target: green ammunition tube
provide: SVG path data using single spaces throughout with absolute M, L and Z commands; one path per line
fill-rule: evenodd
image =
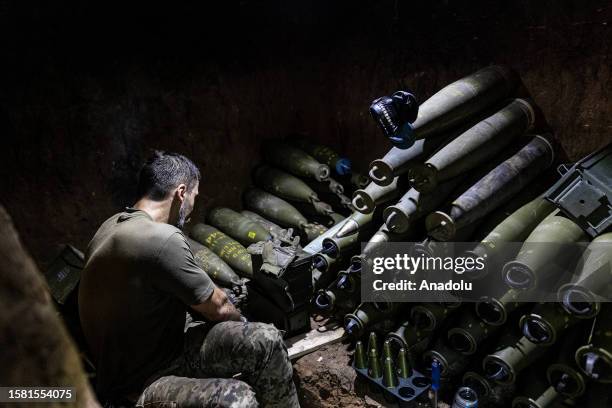
M 539 197 L 524 205 L 514 212 L 489 232 L 485 238 L 471 251 L 467 251 L 467 255 L 476 258 L 480 257 L 486 259 L 485 265 L 485 269 L 478 271 L 469 271 L 465 274 L 472 279 L 477 279 L 482 277 L 488 273 L 486 266 L 497 261 L 504 252 L 504 243 L 513 242 L 523 242 L 535 228 L 543 219 L 552 213 L 555 208 L 553 204 L 541 197 Z
M 394 147 L 381 159 L 373 162 L 370 166 L 370 176 L 375 183 L 383 185 L 390 183 L 394 177 L 406 171 L 410 163 L 420 159 L 420 156 L 428 157 L 434 151 L 446 140 L 442 135 L 452 129 L 468 121 L 502 99 L 509 97 L 517 87 L 519 82 L 518 76 L 506 67 L 498 66 L 490 66 L 450 84 L 439 91 L 420 105 L 417 120 L 412 124 L 416 139 L 426 139 L 425 142 L 433 141 L 424 146 L 417 140 L 411 148 L 403 150 Z
M 552 345 L 570 328 L 581 321 L 568 313 L 557 303 L 546 302 L 537 304 L 530 313 L 522 316 L 519 323 L 523 334 L 527 339 L 533 343 L 541 345 Z
M 242 285 L 239 276 L 217 255 L 205 246 L 187 237 L 187 241 L 192 251 L 197 265 L 203 270 L 216 282 L 220 285 L 226 287 L 232 287 Z
M 378 302 L 374 303 L 361 303 L 353 313 L 347 314 L 344 318 L 344 327 L 347 334 L 356 338 L 360 337 L 364 331 L 377 325 L 384 324 L 391 321 L 397 312 L 398 308 L 396 303 Z
M 612 232 L 603 234 L 595 238 L 587 247 L 583 256 L 581 268 L 572 279 L 572 282 L 561 286 L 558 291 L 558 299 L 566 311 L 574 317 L 588 319 L 598 315 L 600 308 L 600 301 L 610 300 L 612 296 Z
M 541 136 L 536 136 L 514 155 L 498 165 L 466 191 L 454 200 L 448 213 L 437 211 L 429 215 L 426 219 L 426 227 L 429 235 L 440 241 L 448 241 L 454 238 L 457 231 L 482 219 L 492 211 L 515 195 L 553 162 L 553 152 L 550 143 Z
M 390 201 L 401 195 L 403 191 L 407 188 L 405 176 L 401 178 L 398 176 L 388 186 L 380 186 L 372 182 L 369 183 L 366 188 L 357 190 L 353 193 L 352 200 L 352 206 L 357 211 L 366 214 L 372 213 L 377 205 Z
M 522 99 L 514 99 L 502 109 L 470 128 L 433 154 L 425 163 L 419 166 L 413 165 L 409 172 L 409 178 L 412 186 L 419 191 L 431 191 L 441 182 L 457 176 L 475 168 L 493 158 L 511 143 L 531 128 L 535 120 L 534 108 L 532 102 Z
M 222 231 L 242 244 L 246 246 L 257 242 L 271 239 L 272 235 L 262 226 L 258 223 L 253 221 L 241 214 L 228 208 L 218 207 L 209 211 L 207 218 L 208 223 L 214 227 Z
M 483 360 L 483 369 L 487 378 L 502 384 L 515 383 L 518 374 L 546 352 L 547 348 L 543 347 L 531 342 L 525 337 L 521 337 L 516 343 L 507 346 L 503 346 L 493 353 L 486 356 Z
M 330 167 L 319 162 L 304 151 L 277 140 L 272 140 L 264 143 L 263 148 L 263 154 L 266 161 L 287 171 L 296 176 L 310 178 L 320 181 L 328 179 L 330 175 Z
M 191 237 L 195 240 L 208 247 L 233 269 L 243 277 L 253 278 L 253 271 L 251 257 L 246 248 L 239 243 L 215 228 L 205 224 L 199 223 L 194 225 L 191 231 Z
M 575 252 L 567 250 L 567 244 L 583 242 L 588 240 L 587 236 L 579 226 L 569 219 L 559 215 L 552 215 L 545 218 L 531 233 L 525 241 L 515 260 L 505 264 L 502 270 L 502 274 L 505 284 L 511 288 L 524 290 L 538 287 L 539 282 L 553 276 L 554 272 L 558 270 L 551 265 L 554 260 L 558 265 L 562 265 Z
M 590 340 L 589 344 L 581 346 L 575 353 L 575 360 L 582 371 L 587 377 L 597 382 L 611 384 L 612 382 L 612 308 L 607 302 L 602 308 L 601 312 L 597 315 Z
M 363 344 L 361 341 L 357 341 L 355 347 L 354 357 L 355 367 L 359 369 L 363 369 L 367 368 L 366 359 L 366 355 L 364 349 Z

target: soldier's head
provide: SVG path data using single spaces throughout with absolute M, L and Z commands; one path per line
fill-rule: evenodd
M 185 221 L 193 209 L 199 186 L 200 171 L 192 161 L 180 154 L 160 151 L 155 151 L 153 155 L 147 160 L 140 171 L 137 192 L 140 200 L 149 200 L 155 202 L 167 204 L 169 209 L 168 223 L 175 225 L 180 228 L 184 225 Z

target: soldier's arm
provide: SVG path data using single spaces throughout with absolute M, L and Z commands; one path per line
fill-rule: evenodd
M 231 302 L 223 290 L 215 287 L 210 297 L 205 301 L 199 304 L 193 305 L 190 307 L 202 315 L 208 320 L 213 321 L 223 321 L 232 320 L 236 321 L 240 320 L 240 314 Z

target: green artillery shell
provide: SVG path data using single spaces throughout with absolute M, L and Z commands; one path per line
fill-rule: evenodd
M 386 340 L 390 340 L 391 342 L 396 344 L 399 348 L 404 348 L 407 352 L 407 356 L 409 360 L 409 366 L 414 363 L 410 360 L 413 354 L 421 354 L 426 348 L 434 332 L 430 330 L 424 330 L 417 327 L 410 321 L 406 320 L 395 331 L 391 332 L 387 335 Z
M 370 351 L 374 350 L 376 354 L 377 357 L 378 355 L 378 341 L 377 336 L 375 332 L 370 332 L 368 338 L 368 353 L 370 353 Z
M 323 239 L 322 246 L 322 251 L 335 259 L 340 253 L 345 252 L 359 244 L 375 227 L 372 223 L 373 213 L 366 214 L 362 214 L 358 212 L 353 212 L 346 220 L 338 224 L 340 228 L 336 233 Z
M 466 355 L 471 355 L 475 353 L 480 345 L 500 328 L 499 326 L 492 326 L 485 323 L 473 312 L 460 313 L 458 325 L 450 329 L 447 333 L 448 340 L 450 347 L 459 352 Z
M 354 359 L 355 363 L 355 367 L 359 369 L 363 369 L 367 368 L 366 361 L 366 355 L 363 344 L 361 341 L 357 341 L 355 346 Z
M 487 378 L 502 384 L 514 383 L 519 373 L 547 351 L 547 348 L 535 344 L 531 342 L 525 337 L 521 337 L 516 343 L 501 348 L 493 353 L 486 356 L 483 360 L 483 369 Z
M 266 191 L 284 199 L 297 202 L 308 203 L 319 200 L 316 192 L 309 187 L 305 182 L 294 176 L 279 169 L 264 165 L 259 167 L 255 170 L 254 177 L 255 183 Z
M 566 244 L 588 241 L 588 237 L 579 226 L 567 218 L 557 215 L 551 215 L 544 219 L 531 233 L 525 241 L 515 260 L 505 264 L 502 270 L 502 274 L 505 284 L 512 288 L 519 289 L 538 288 L 539 282 L 555 274 L 558 270 L 551 265 L 552 261 L 556 261 L 560 264 L 569 256 L 574 255 L 569 251 Z
M 422 193 L 413 188 L 409 189 L 397 203 L 391 206 L 386 207 L 383 212 L 383 217 L 389 230 L 398 233 L 402 233 L 408 230 L 411 224 L 416 220 L 426 214 L 434 210 L 441 205 L 460 182 L 460 178 L 455 178 L 439 185 L 433 193 Z
M 336 237 L 341 238 L 355 233 L 369 226 L 373 219 L 373 213 L 365 214 L 355 211 L 348 217 L 344 221 L 342 226 L 339 231 L 335 235 Z
M 575 358 L 576 362 L 584 374 L 591 379 L 601 383 L 612 384 L 612 307 L 606 302 L 596 319 L 590 343 L 581 347 L 576 351 Z
M 201 223 L 194 225 L 191 231 L 192 238 L 208 247 L 232 268 L 242 276 L 250 278 L 253 276 L 252 262 L 249 254 L 245 247 L 222 232 L 211 226 Z
M 349 168 L 344 170 L 350 170 L 350 162 L 348 159 L 342 157 L 330 147 L 313 143 L 306 139 L 298 137 L 294 137 L 288 140 L 289 143 L 307 153 L 319 162 L 325 164 L 331 169 L 337 170 L 339 166 L 343 166 L 343 163 L 348 163 Z
M 432 331 L 440 327 L 442 323 L 451 312 L 453 309 L 437 303 L 423 303 L 414 306 L 411 310 L 410 313 L 411 318 L 415 325 L 421 330 Z
M 240 278 L 221 258 L 205 246 L 187 237 L 187 240 L 194 256 L 194 258 L 198 266 L 203 270 L 214 280 L 222 286 L 229 287 L 240 285 Z
M 470 188 L 453 201 L 449 214 L 438 212 L 429 215 L 426 220 L 426 226 L 429 235 L 440 241 L 447 241 L 453 239 L 457 230 L 476 221 L 481 219 L 516 194 L 532 180 L 552 163 L 553 157 L 552 146 L 543 138 L 537 135 L 525 146 L 514 155 L 497 166 Z
M 442 341 L 438 341 L 433 348 L 425 352 L 423 356 L 425 363 L 425 367 L 429 367 L 430 372 L 431 362 L 434 358 L 439 361 L 441 366 L 441 375 L 444 377 L 453 377 L 463 373 L 468 366 L 470 361 L 469 357 L 458 352 L 452 349 Z
M 526 291 L 515 289 L 508 289 L 503 295 L 498 298 L 492 297 L 485 297 L 475 304 L 476 314 L 485 322 L 490 325 L 499 326 L 505 324 L 510 313 L 520 307 L 524 303 L 521 303 L 526 294 Z
M 207 218 L 208 223 L 222 231 L 242 244 L 246 246 L 261 241 L 268 240 L 272 238 L 271 234 L 262 226 L 239 213 L 229 208 L 218 207 L 209 211 Z
M 330 168 L 325 164 L 321 164 L 311 156 L 305 152 L 280 141 L 275 140 L 264 143 L 264 148 L 263 150 L 265 159 L 271 164 L 275 165 L 287 171 L 296 176 L 301 177 L 313 178 L 319 181 L 327 179 L 330 175 Z
M 388 186 L 381 186 L 371 182 L 365 189 L 357 190 L 353 193 L 352 202 L 353 208 L 357 211 L 364 213 L 369 213 L 373 212 L 376 206 L 380 204 L 391 200 L 399 196 L 403 189 L 402 181 L 397 177 Z
M 489 66 L 454 82 L 443 88 L 419 106 L 418 116 L 413 125 L 417 139 L 426 138 L 459 125 L 467 119 L 479 113 L 496 102 L 510 96 L 517 87 L 519 82 L 518 76 L 505 66 Z
M 560 347 L 552 364 L 547 367 L 546 375 L 549 385 L 553 386 L 555 390 L 567 398 L 576 398 L 584 394 L 586 387 L 586 381 L 579 368 L 575 363 L 575 352 L 585 341 L 588 337 L 588 328 L 583 325 L 573 332 L 567 335 L 562 339 Z
M 284 229 L 278 225 L 268 220 L 256 213 L 248 210 L 244 210 L 239 212 L 244 216 L 253 221 L 257 223 L 267 230 L 271 235 L 282 236 L 291 236 L 290 230 Z
M 422 162 L 430 156 L 437 148 L 457 135 L 453 133 L 452 135 L 446 134 L 426 139 L 417 140 L 409 149 L 400 149 L 396 147 L 391 148 L 383 158 L 375 160 L 370 164 L 369 176 L 372 182 L 380 186 L 388 186 L 394 181 L 396 177 L 409 171 L 413 164 Z
M 388 242 L 399 242 L 403 241 L 410 242 L 414 238 L 416 238 L 417 231 L 414 229 L 409 229 L 401 233 L 397 233 L 389 231 L 386 224 L 382 224 L 376 233 L 375 232 L 365 245 L 362 252 L 364 256 L 371 254 L 383 245 Z
M 528 338 L 531 342 L 542 345 L 553 345 L 568 329 L 577 324 L 580 320 L 567 313 L 558 303 L 546 302 L 548 303 L 540 303 L 535 306 L 531 312 L 521 317 L 519 324 L 522 330 L 523 335 Z
M 243 198 L 246 207 L 264 216 L 274 222 L 286 228 L 294 228 L 303 232 L 306 238 L 306 242 L 310 242 L 328 230 L 323 226 L 316 224 L 309 223 L 307 219 L 292 205 L 286 201 L 274 195 L 257 188 L 249 188 L 244 191 Z
M 539 197 L 522 206 L 505 219 L 492 230 L 488 234 L 473 250 L 467 253 L 474 258 L 482 257 L 487 259 L 487 264 L 495 261 L 502 251 L 503 243 L 510 242 L 523 242 L 539 223 L 555 209 L 554 205 L 542 197 Z M 486 270 L 482 270 L 483 275 L 489 272 Z
M 610 287 L 612 283 L 612 233 L 605 233 L 595 238 L 587 247 L 583 256 L 581 268 L 572 278 L 572 283 L 565 284 L 559 288 L 558 295 L 559 300 L 566 311 L 576 317 L 581 318 L 590 318 L 596 315 L 600 309 L 600 299 L 611 299 L 612 292 Z
M 385 340 L 383 343 L 383 358 L 391 358 L 392 356 L 392 351 L 391 344 L 390 340 Z
M 412 369 L 409 363 L 409 361 L 406 350 L 407 349 L 401 348 L 400 349 L 397 356 L 397 369 L 398 377 L 403 378 L 409 378 L 412 374 Z
M 490 66 L 459 80 L 445 87 L 420 105 L 417 119 L 413 124 L 414 132 L 417 139 L 431 139 L 448 131 L 466 122 L 497 102 L 511 95 L 518 85 L 518 77 L 507 68 L 499 66 Z M 406 170 L 406 164 L 418 159 L 414 151 L 392 148 L 383 159 L 373 162 L 370 167 L 370 177 L 377 183 L 383 185 L 390 183 L 392 178 Z M 426 149 L 426 157 L 440 145 L 435 143 L 425 147 L 419 145 L 417 140 L 413 146 L 420 155 Z M 443 142 L 445 138 L 439 138 L 439 143 Z
M 383 379 L 382 381 L 384 386 L 388 388 L 395 388 L 398 384 L 397 374 L 394 369 L 394 365 L 391 357 L 385 357 L 383 364 Z
M 334 236 L 342 226 L 342 223 L 339 223 L 326 230 L 321 234 L 315 237 L 313 236 L 316 234 L 312 234 L 313 238 L 309 243 L 302 249 L 308 253 L 313 254 L 321 252 L 323 245 L 324 239 L 329 238 Z
M 469 387 L 475 391 L 478 395 L 480 400 L 488 397 L 493 394 L 493 390 L 495 386 L 490 381 L 480 374 L 474 371 L 466 371 L 463 376 L 461 384 L 465 386 Z
M 395 314 L 397 310 L 397 303 L 361 303 L 353 313 L 345 315 L 344 320 L 344 324 L 345 330 L 348 334 L 357 338 L 361 336 L 365 330 L 392 318 Z
M 372 378 L 378 378 L 382 377 L 382 370 L 379 358 L 377 353 L 375 349 L 371 349 L 368 353 L 368 375 Z
M 515 99 L 499 111 L 478 123 L 440 149 L 421 166 L 412 166 L 409 172 L 409 178 L 413 187 L 420 191 L 431 191 L 441 182 L 455 177 L 481 165 L 493 158 L 511 143 L 531 128 L 535 119 L 534 111 L 530 102 L 520 99 Z
M 540 395 L 532 397 L 523 396 L 519 396 L 513 399 L 512 404 L 512 408 L 561 408 L 563 405 L 560 404 L 562 397 L 552 386 L 548 386 Z
M 277 196 L 257 188 L 247 188 L 244 193 L 243 198 L 245 206 L 255 212 L 284 227 L 290 227 L 298 229 L 302 229 L 308 222 L 306 218 L 291 204 Z

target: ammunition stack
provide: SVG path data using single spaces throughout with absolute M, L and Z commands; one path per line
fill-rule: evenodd
M 602 312 L 612 287 L 612 236 L 608 226 L 612 225 L 612 147 L 608 146 L 571 166 L 561 166 L 562 178 L 554 185 L 554 172 L 547 170 L 556 162 L 551 135 L 537 125 L 544 122 L 534 102 L 522 96 L 519 77 L 508 68 L 493 65 L 448 85 L 420 105 L 416 119 L 403 129 L 415 142 L 390 149 L 382 158 L 372 161 L 366 176 L 355 171 L 353 163 L 327 146 L 320 146 L 302 135 L 266 142 L 263 147 L 264 162 L 253 170 L 253 185 L 244 191 L 242 212 L 219 207 L 208 212 L 207 224 L 195 224 L 191 233 L 196 259 L 221 286 L 245 286 L 259 298 L 257 308 L 280 308 L 291 333 L 307 330 L 311 314 L 339 320 L 355 346 L 352 364 L 357 373 L 371 384 L 371 389 L 408 408 L 426 397 L 433 373 L 440 371 L 440 383 L 431 389 L 456 406 L 541 407 L 563 406 L 580 400 L 591 382 L 612 383 L 611 315 Z M 466 270 L 463 280 L 497 282 L 502 293 L 490 294 L 472 302 L 419 303 L 365 302 L 361 299 L 362 276 L 372 253 L 389 242 L 417 242 L 414 252 L 428 254 L 443 250 L 446 241 L 477 242 L 465 255 L 488 259 L 485 270 Z M 295 304 L 279 306 L 268 272 L 265 291 L 257 281 L 264 273 L 252 259 L 252 246 L 263 242 L 296 249 L 296 259 L 310 268 L 287 269 L 275 277 Z M 560 266 L 572 256 L 563 246 L 581 244 L 585 253 L 574 277 L 560 276 Z M 551 282 L 555 283 L 556 302 L 524 303 L 524 296 Z M 523 245 L 508 257 L 500 248 L 513 241 Z M 566 336 L 591 333 L 568 345 Z M 266 312 L 252 315 L 265 322 Z M 308 283 L 296 275 L 308 272 Z M 533 374 L 540 380 L 527 380 Z

